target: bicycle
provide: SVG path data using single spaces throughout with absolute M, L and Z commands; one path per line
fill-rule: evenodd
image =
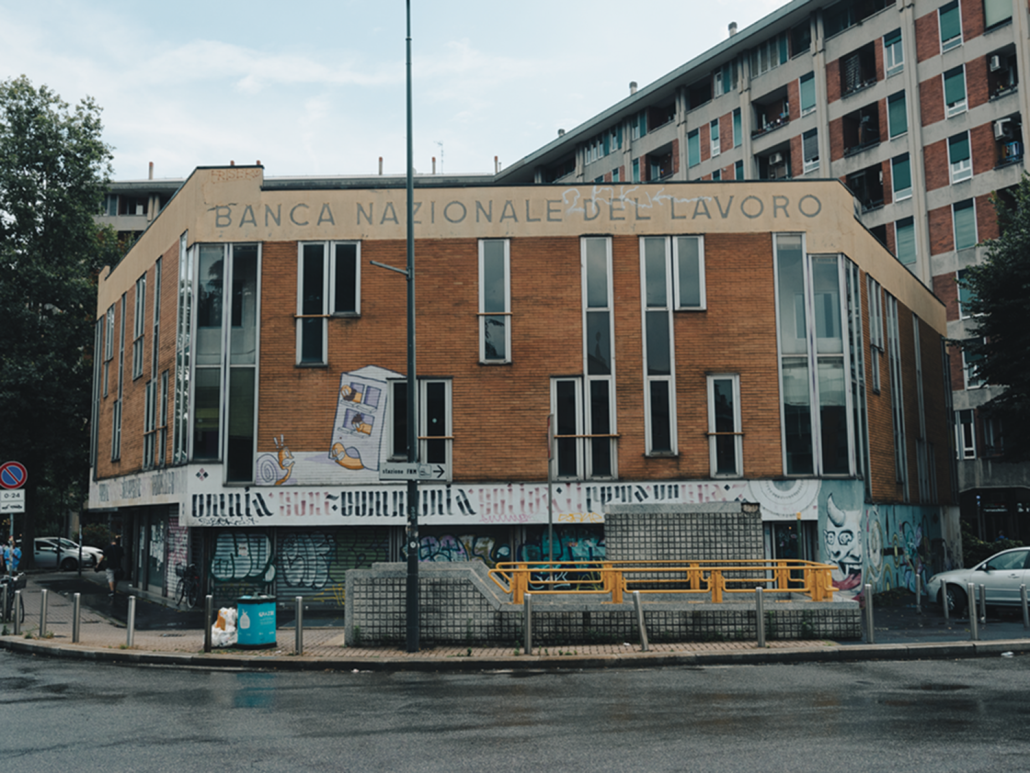
M 176 568 L 176 573 L 179 578 L 176 593 L 177 599 L 176 603 L 179 607 L 185 601 L 188 608 L 191 609 L 195 607 L 200 595 L 200 578 L 195 564 L 191 563 L 187 565 L 178 564 Z
M 6 608 L 2 610 L 2 618 L 3 622 L 13 622 L 14 618 L 13 614 L 14 610 L 15 590 L 24 590 L 27 585 L 27 579 L 25 573 L 19 573 L 16 578 L 9 575 L 4 576 L 0 576 L 0 599 L 3 599 L 3 585 L 7 585 L 7 597 Z M 24 598 L 19 596 L 20 618 L 20 622 L 24 622 L 25 618 L 25 605 Z

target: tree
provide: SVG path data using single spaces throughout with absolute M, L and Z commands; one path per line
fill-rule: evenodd
M 964 271 L 963 284 L 969 295 L 968 308 L 973 315 L 972 338 L 961 342 L 968 361 L 974 363 L 976 376 L 987 384 L 1005 389 L 981 407 L 982 414 L 999 422 L 1004 434 L 1001 459 L 1017 463 L 1030 460 L 1030 321 L 1030 178 L 1025 174 L 1010 197 L 993 196 L 993 201 L 998 217 L 1000 237 L 984 242 L 987 260 Z
M 16 533 L 23 533 L 24 559 L 30 563 L 34 521 L 60 524 L 66 511 L 83 505 L 88 485 L 92 364 L 97 275 L 103 264 L 111 262 L 116 246 L 115 233 L 98 229 L 93 217 L 99 212 L 109 178 L 111 151 L 101 138 L 100 108 L 88 97 L 72 110 L 48 87 L 35 88 L 25 76 L 0 82 L 0 329 L 4 333 L 0 359 L 0 461 L 17 460 L 27 467 L 26 516 L 15 516 Z

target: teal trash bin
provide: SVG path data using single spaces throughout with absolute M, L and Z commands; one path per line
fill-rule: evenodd
M 237 599 L 237 647 L 247 649 L 276 647 L 276 597 L 261 595 L 259 596 L 244 596 Z

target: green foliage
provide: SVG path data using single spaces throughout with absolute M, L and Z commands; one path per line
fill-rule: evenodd
M 85 499 L 89 465 L 89 429 L 97 274 L 103 265 L 118 260 L 115 234 L 97 228 L 93 217 L 100 209 L 110 173 L 110 148 L 101 140 L 100 108 L 88 97 L 73 109 L 45 86 L 35 88 L 25 76 L 0 82 L 0 327 L 5 333 L 5 345 L 0 350 L 0 415 L 4 415 L 4 430 L 0 435 L 0 458 L 20 460 L 27 467 L 26 518 L 16 518 L 15 530 L 31 540 L 35 522 L 60 524 L 66 511 L 79 508 Z
M 1030 178 L 1025 174 L 1011 196 L 993 196 L 993 203 L 998 214 L 1000 238 L 984 242 L 987 259 L 980 265 L 970 267 L 964 272 L 963 285 L 971 294 L 968 309 L 974 316 L 971 327 L 972 338 L 961 342 L 967 358 L 976 362 L 976 374 L 989 385 L 1005 387 L 1004 391 L 991 399 L 981 409 L 982 413 L 999 421 L 1004 437 L 1001 450 L 1002 460 L 1016 462 L 1030 460 L 1030 327 L 1026 322 L 1030 308 Z
M 87 524 L 82 527 L 83 544 L 103 549 L 111 543 L 112 533 L 106 525 L 100 524 Z
M 962 533 L 963 561 L 964 567 L 970 568 L 999 552 L 1012 548 L 1024 546 L 1020 540 L 1004 539 L 988 542 L 980 539 L 968 531 L 964 529 Z

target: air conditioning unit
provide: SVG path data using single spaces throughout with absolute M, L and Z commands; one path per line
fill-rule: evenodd
M 777 152 L 769 155 L 769 162 L 770 166 L 777 166 L 782 164 L 784 160 L 782 153 Z
M 994 124 L 994 136 L 996 140 L 1002 140 L 1010 137 L 1012 132 L 1011 129 L 1011 118 L 1003 118 L 995 121 Z
M 1000 55 L 992 55 L 989 59 L 990 70 L 994 72 L 1002 69 L 1002 60 Z

